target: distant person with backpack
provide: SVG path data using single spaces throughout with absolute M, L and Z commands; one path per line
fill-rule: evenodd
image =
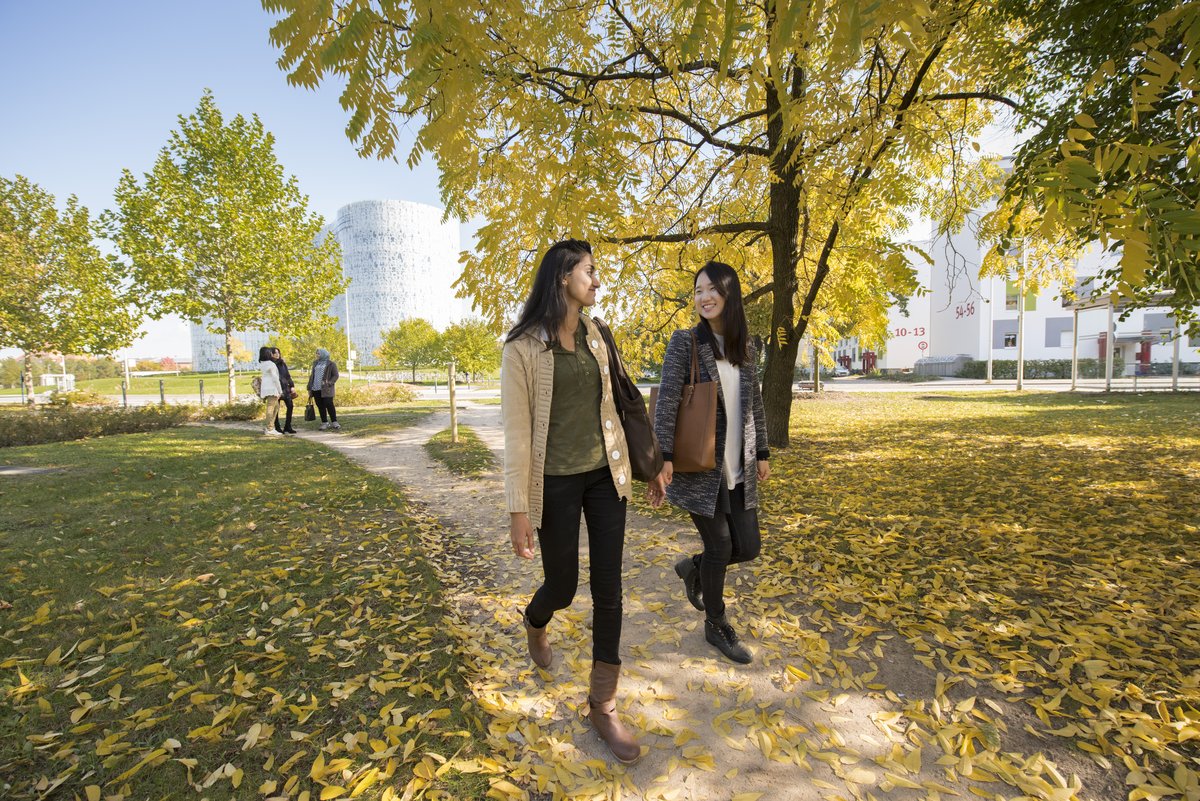
M 338 422 L 334 403 L 335 385 L 339 377 L 338 367 L 330 357 L 329 351 L 319 347 L 316 352 L 317 357 L 312 366 L 307 387 L 320 415 L 322 423 L 319 430 L 340 430 L 341 426 Z
M 290 375 L 290 371 L 286 363 L 282 358 L 280 348 L 274 347 L 271 352 L 273 361 L 279 372 L 281 388 L 281 402 L 286 408 L 285 424 L 281 427 L 277 416 L 275 421 L 274 430 L 284 434 L 297 434 L 292 425 L 292 421 L 294 409 L 294 399 L 297 395 L 294 381 Z
M 282 436 L 281 432 L 274 430 L 277 423 L 280 397 L 283 393 L 279 370 L 272 358 L 272 348 L 263 345 L 260 349 L 259 358 L 260 372 L 257 389 L 258 395 L 266 401 L 266 418 L 264 426 L 264 436 Z

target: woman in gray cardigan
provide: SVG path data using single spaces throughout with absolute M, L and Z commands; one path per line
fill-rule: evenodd
M 694 299 L 700 322 L 694 329 L 676 331 L 667 346 L 654 423 L 664 456 L 668 500 L 689 512 L 705 546 L 700 554 L 683 557 L 674 568 L 683 581 L 689 602 L 706 613 L 705 639 L 735 663 L 749 663 L 753 658 L 727 619 L 723 594 L 727 566 L 756 558 L 760 548 L 757 484 L 770 476 L 765 413 L 755 369 L 755 355 L 749 339 L 740 282 L 732 267 L 711 260 L 695 274 Z M 716 467 L 700 473 L 675 473 L 673 463 L 676 418 L 684 385 L 690 380 L 694 331 L 697 350 L 700 382 L 717 381 Z

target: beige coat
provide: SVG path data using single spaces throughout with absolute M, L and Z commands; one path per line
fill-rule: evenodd
M 508 513 L 527 512 L 534 528 L 540 528 L 543 508 L 543 481 L 548 429 L 553 390 L 554 352 L 546 347 L 545 337 L 527 333 L 504 345 L 501 370 L 502 412 L 505 440 L 505 485 Z M 631 497 L 632 474 L 623 431 L 613 395 L 607 349 L 597 327 L 590 318 L 583 316 L 587 343 L 598 364 L 601 377 L 601 424 L 607 459 L 618 495 L 627 499 Z

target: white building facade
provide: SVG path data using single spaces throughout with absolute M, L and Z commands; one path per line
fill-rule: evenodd
M 1022 288 L 1012 279 L 979 277 L 983 248 L 970 223 L 960 233 L 934 240 L 929 249 L 933 264 L 922 269 L 917 278 L 928 293 L 908 299 L 908 316 L 893 306 L 887 347 L 877 354 L 862 349 L 853 337 L 837 343 L 834 359 L 853 371 L 876 369 L 887 372 L 915 369 L 918 359 L 927 358 L 944 363 L 974 361 L 1015 361 L 1018 357 L 1018 329 L 1023 325 L 1024 361 L 1072 360 L 1075 343 L 1075 308 L 1060 286 L 1048 286 L 1024 293 L 1024 320 L 1020 311 Z M 1176 333 L 1174 319 L 1165 308 L 1132 309 L 1123 321 L 1114 316 L 1115 374 L 1124 376 L 1166 374 L 1174 357 Z M 1104 362 L 1109 344 L 1107 308 L 1099 307 L 1080 310 L 1077 359 Z M 1075 266 L 1075 295 L 1086 300 L 1096 274 L 1120 256 L 1093 248 L 1078 255 Z M 1194 373 L 1200 360 L 1200 338 L 1180 336 L 1179 358 L 1187 373 Z M 1022 258 L 1019 246 L 1012 258 Z
M 322 236 L 333 235 L 342 247 L 343 276 L 349 280 L 348 292 L 333 299 L 329 310 L 356 350 L 357 364 L 372 366 L 378 363 L 374 353 L 381 343 L 383 334 L 402 320 L 421 317 L 440 330 L 468 315 L 468 305 L 455 297 L 453 285 L 461 273 L 459 227 L 456 221 L 443 221 L 443 210 L 425 204 L 394 200 L 373 200 L 351 203 L 338 210 L 335 220 L 323 230 Z M 197 371 L 225 369 L 223 338 L 194 324 L 192 328 L 193 360 Z M 257 349 L 271 336 L 268 332 L 246 331 L 235 334 L 257 361 Z

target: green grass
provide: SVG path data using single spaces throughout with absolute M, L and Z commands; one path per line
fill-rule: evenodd
M 430 456 L 443 464 L 454 474 L 466 476 L 476 476 L 493 469 L 497 466 L 497 461 L 493 452 L 478 437 L 472 429 L 460 424 L 458 428 L 458 443 L 452 442 L 449 429 L 434 435 L 424 446 Z
M 425 556 L 441 539 L 434 520 L 413 516 L 396 487 L 322 448 L 295 439 L 265 441 L 255 433 L 195 427 L 3 451 L 0 463 L 58 468 L 46 474 L 0 478 L 0 731 L 0 797 L 40 799 L 55 782 L 62 797 L 84 797 L 86 787 L 99 786 L 105 796 L 243 798 L 309 790 L 316 799 L 325 785 L 353 787 L 385 769 L 363 797 L 376 799 L 389 786 L 399 795 L 414 773 L 439 766 L 427 753 L 470 758 L 479 723 L 460 674 L 456 642 L 447 634 L 438 578 Z M 435 783 L 462 797 L 482 797 L 487 779 L 451 770 Z M 309 775 L 319 755 L 325 765 L 346 759 L 317 782 Z M 375 750 L 395 749 L 391 759 L 370 758 Z
M 398 429 L 414 425 L 433 412 L 446 407 L 445 402 L 415 401 L 387 407 L 338 408 L 338 418 L 343 428 L 343 433 L 357 437 L 366 437 L 386 434 Z M 320 425 L 319 416 L 317 421 L 306 423 L 303 419 L 303 406 L 297 404 L 294 426 L 303 425 L 314 428 Z

